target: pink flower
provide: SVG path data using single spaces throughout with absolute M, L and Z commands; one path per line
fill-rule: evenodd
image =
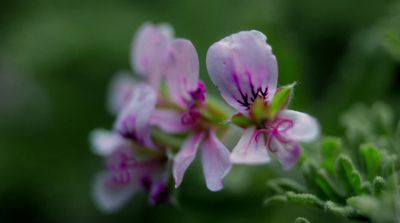
M 176 133 L 189 132 L 190 134 L 181 147 L 174 159 L 173 168 L 173 174 L 177 188 L 181 184 L 185 171 L 194 159 L 196 155 L 199 145 L 202 144 L 201 148 L 203 168 L 207 187 L 214 192 L 223 188 L 223 179 L 230 169 L 229 152 L 223 144 L 218 140 L 212 127 L 207 127 L 202 121 L 202 117 L 201 110 L 205 104 L 206 91 L 204 83 L 199 80 L 199 65 L 197 53 L 194 47 L 190 41 L 182 39 L 176 39 L 169 45 L 165 61 L 164 68 L 166 81 L 169 91 L 170 100 L 174 103 L 174 108 L 157 109 L 152 118 L 152 123 L 158 126 L 165 131 L 171 133 Z
M 266 42 L 266 36 L 260 32 L 252 30 L 240 32 L 227 37 L 218 42 L 214 43 L 209 49 L 207 55 L 207 68 L 212 81 L 218 88 L 223 98 L 233 107 L 246 116 L 252 119 L 251 110 L 256 100 L 262 100 L 268 110 L 270 106 L 277 89 L 277 62 L 271 48 Z M 253 127 L 247 128 L 231 154 L 231 161 L 235 163 L 254 164 L 268 163 L 270 159 L 268 151 L 277 154 L 278 158 L 283 165 L 288 168 L 294 165 L 298 159 L 300 154 L 300 148 L 299 141 L 309 141 L 315 139 L 319 133 L 319 127 L 317 121 L 307 114 L 290 110 L 284 109 L 280 111 L 271 119 L 262 120 L 261 123 L 255 123 Z
M 140 153 L 134 153 L 139 150 L 126 139 L 122 137 L 117 133 L 105 130 L 97 129 L 92 132 L 90 138 L 93 151 L 99 155 L 105 157 L 106 163 L 106 169 L 98 174 L 94 182 L 94 198 L 97 204 L 103 211 L 112 212 L 118 209 L 123 205 L 128 202 L 131 197 L 141 191 L 147 191 L 150 195 L 149 199 L 150 203 L 155 204 L 163 202 L 168 200 L 169 194 L 166 185 L 169 175 L 166 168 L 168 160 L 165 156 L 155 156 L 151 157 L 141 156 Z

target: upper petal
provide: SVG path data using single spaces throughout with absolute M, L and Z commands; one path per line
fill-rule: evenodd
M 140 186 L 137 182 L 133 182 L 129 184 L 123 184 L 119 185 L 112 182 L 112 177 L 107 173 L 101 173 L 97 175 L 94 181 L 93 187 L 93 194 L 95 201 L 99 208 L 106 212 L 114 212 L 126 203 L 134 194 L 140 190 Z
M 293 121 L 293 127 L 289 129 L 285 132 L 285 137 L 286 137 L 292 140 L 297 140 L 306 142 L 314 140 L 319 136 L 320 132 L 320 130 L 318 122 L 316 119 L 305 113 L 295 111 L 291 110 L 283 110 L 283 111 L 279 113 L 279 117 L 289 119 Z
M 120 146 L 125 144 L 126 142 L 124 138 L 123 138 L 118 134 L 114 132 L 108 130 L 102 129 L 94 129 L 90 134 L 89 138 L 92 150 L 95 154 L 103 156 L 108 156 Z
M 266 36 L 260 32 L 252 30 L 240 32 L 227 37 L 218 42 L 214 43 L 209 49 L 207 55 L 207 68 L 212 81 L 217 86 L 223 97 L 228 103 L 242 113 L 246 113 L 250 104 L 253 102 L 256 96 L 263 96 L 266 101 L 270 101 L 275 93 L 277 84 L 277 62 L 270 46 L 266 42 Z
M 204 133 L 199 133 L 189 137 L 182 145 L 180 150 L 176 155 L 173 162 L 173 175 L 175 182 L 175 187 L 179 187 L 182 182 L 183 177 L 185 173 L 185 172 L 194 159 L 199 145 L 201 141 L 204 137 Z
M 201 147 L 202 157 L 202 164 L 206 182 L 208 189 L 212 191 L 217 191 L 223 189 L 223 180 L 230 170 L 232 165 L 228 155 L 230 155 L 229 151 L 217 138 L 213 132 L 208 135 L 208 136 L 204 143 L 203 143 Z
M 115 115 L 117 115 L 123 108 L 125 106 L 128 104 L 132 96 L 133 91 L 135 83 L 130 73 L 121 71 L 122 72 L 119 72 L 112 78 L 111 83 L 109 87 L 109 91 L 108 96 L 107 105 L 109 112 Z
M 140 27 L 134 39 L 131 53 L 132 61 L 132 65 L 138 74 L 146 78 L 150 82 L 152 86 L 158 89 L 159 83 L 162 73 L 162 68 L 163 62 L 167 48 L 169 44 L 172 39 L 172 29 L 168 25 L 168 29 L 166 25 L 156 26 L 150 23 L 146 23 Z
M 171 133 L 181 133 L 187 131 L 192 127 L 191 125 L 187 125 L 182 122 L 182 117 L 183 113 L 170 109 L 157 109 L 154 113 L 151 118 L 151 124 L 157 126 L 166 132 Z
M 192 43 L 188 40 L 184 39 L 176 39 L 170 44 L 166 58 L 165 63 L 165 73 L 168 86 L 172 99 L 177 103 L 183 106 L 186 105 L 185 101 L 190 100 L 190 92 L 195 91 L 197 87 L 199 79 L 199 62 L 197 53 L 195 48 Z
M 153 113 L 154 112 L 157 98 L 156 93 L 153 88 L 145 84 L 142 83 L 137 85 L 134 91 L 133 96 L 131 100 L 127 106 L 123 109 L 119 116 L 115 124 L 115 129 L 124 136 L 133 139 L 142 144 L 148 146 L 152 147 L 152 144 L 150 140 L 150 118 Z
M 233 163 L 244 164 L 263 164 L 269 162 L 270 160 L 264 140 L 264 136 L 261 134 L 257 136 L 257 129 L 253 127 L 254 128 L 249 128 L 245 130 L 242 136 L 237 144 L 233 150 L 231 156 L 231 160 Z

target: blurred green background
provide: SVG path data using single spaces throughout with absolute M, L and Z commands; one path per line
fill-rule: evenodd
M 92 176 L 102 167 L 102 160 L 91 153 L 88 143 L 88 133 L 95 127 L 111 127 L 114 118 L 106 112 L 105 103 L 108 83 L 114 72 L 121 69 L 129 69 L 129 53 L 132 37 L 138 26 L 145 21 L 168 22 L 174 26 L 177 36 L 190 39 L 198 50 L 201 66 L 202 79 L 209 82 L 205 67 L 205 54 L 212 43 L 228 35 L 243 30 L 256 29 L 265 33 L 278 59 L 280 85 L 298 81 L 292 108 L 308 112 L 319 118 L 324 134 L 341 136 L 344 132 L 339 123 L 339 116 L 354 103 L 362 102 L 368 104 L 378 100 L 387 102 L 398 113 L 400 107 L 400 2 L 392 0 L 371 1 L 357 0 L 337 0 L 333 1 L 317 0 L 265 0 L 229 1 L 203 0 L 199 1 L 177 0 L 166 1 L 158 0 L 79 0 L 20 0 L 0 1 L 0 222 L 227 222 L 293 222 L 297 216 L 304 216 L 315 222 L 346 222 L 346 220 L 309 208 L 280 205 L 265 207 L 261 205 L 264 197 L 266 180 L 276 174 L 270 165 L 257 167 L 235 167 L 233 172 L 228 176 L 225 190 L 217 193 L 207 192 L 197 163 L 190 169 L 183 185 L 177 194 L 178 204 L 152 207 L 147 204 L 147 198 L 144 194 L 136 197 L 125 207 L 115 214 L 103 214 L 94 205 L 91 195 Z M 217 93 L 213 85 L 207 85 L 210 93 Z M 295 175 L 296 169 L 284 174 Z

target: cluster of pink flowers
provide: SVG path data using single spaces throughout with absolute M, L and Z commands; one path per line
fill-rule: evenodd
M 131 54 L 132 66 L 139 77 L 135 79 L 126 73 L 118 73 L 112 81 L 108 103 L 110 112 L 117 117 L 112 130 L 96 129 L 91 133 L 90 138 L 93 151 L 97 154 L 105 157 L 106 169 L 98 174 L 94 183 L 94 196 L 99 207 L 106 211 L 115 211 L 138 191 L 148 191 L 150 204 L 156 204 L 168 201 L 172 190 L 170 180 L 174 178 L 175 188 L 180 186 L 186 171 L 200 150 L 202 165 L 207 188 L 213 192 L 223 189 L 223 179 L 229 172 L 233 164 L 261 164 L 269 162 L 271 154 L 276 154 L 279 161 L 288 169 L 295 164 L 301 153 L 299 142 L 314 140 L 319 134 L 318 122 L 308 114 L 286 109 L 290 94 L 282 94 L 278 96 L 279 92 L 291 92 L 292 85 L 277 89 L 277 63 L 271 48 L 267 43 L 265 35 L 257 31 L 243 31 L 227 37 L 213 44 L 208 51 L 206 61 L 208 72 L 212 81 L 218 88 L 224 100 L 239 113 L 222 116 L 217 104 L 208 103 L 205 84 L 199 78 L 199 59 L 195 48 L 189 40 L 174 37 L 172 28 L 166 25 L 154 25 L 146 22 L 139 30 L 134 39 Z M 231 152 L 219 139 L 230 125 L 237 125 L 244 129 L 243 134 Z

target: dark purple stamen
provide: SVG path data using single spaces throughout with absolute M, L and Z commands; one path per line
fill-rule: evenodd
M 202 105 L 205 101 L 206 93 L 206 87 L 204 83 L 200 80 L 198 83 L 198 85 L 197 89 L 191 92 L 190 93 L 192 99 L 196 104 L 196 102 L 200 102 Z
M 167 185 L 164 183 L 160 183 L 153 185 L 150 194 L 150 203 L 154 205 L 155 205 L 167 202 L 168 201 L 170 196 L 168 190 Z
M 151 178 L 149 177 L 151 176 L 145 175 L 147 176 L 143 176 L 140 180 L 140 182 L 144 189 L 149 192 L 151 188 L 152 184 L 153 183 Z

